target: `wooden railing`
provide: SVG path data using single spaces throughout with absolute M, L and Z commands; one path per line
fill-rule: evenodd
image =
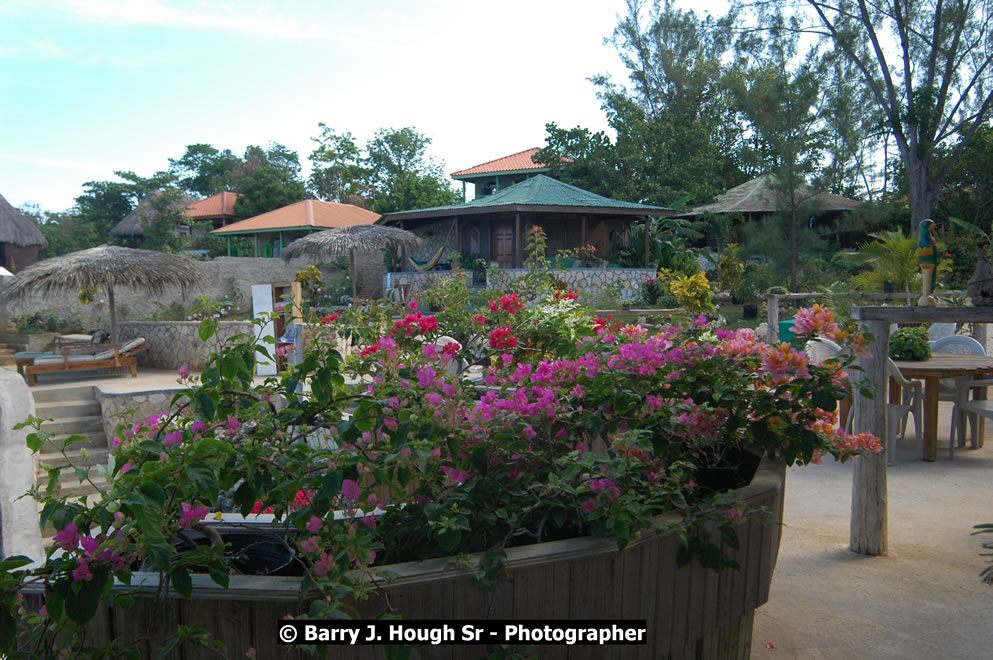
M 768 343 L 775 343 L 779 341 L 779 307 L 781 301 L 792 301 L 825 298 L 828 294 L 817 292 L 799 292 L 801 293 L 778 294 L 766 294 L 765 299 L 767 307 Z M 920 293 L 902 293 L 852 292 L 851 297 L 855 299 L 877 301 L 900 300 L 916 300 L 920 298 Z M 965 295 L 965 291 L 947 291 L 933 292 L 932 296 L 940 298 Z

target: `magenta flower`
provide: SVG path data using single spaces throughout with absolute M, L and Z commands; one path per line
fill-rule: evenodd
M 581 507 L 585 513 L 592 513 L 597 507 L 597 502 L 593 499 L 587 499 L 581 503 Z
M 77 527 L 74 523 L 70 523 L 61 530 L 56 533 L 54 537 L 54 541 L 59 544 L 62 549 L 66 551 L 70 551 L 74 549 L 78 546 L 80 538 Z
M 324 575 L 331 571 L 333 567 L 333 562 L 334 558 L 333 554 L 322 553 L 320 559 L 314 564 L 314 571 L 319 575 Z
M 128 472 L 133 468 L 133 464 L 130 462 L 126 462 L 119 470 L 118 474 L 124 474 Z
M 347 500 L 354 501 L 358 501 L 360 494 L 360 489 L 358 483 L 355 481 L 350 479 L 346 479 L 342 482 L 341 493 Z
M 204 422 L 199 420 L 195 420 L 191 426 L 191 431 L 195 434 L 199 434 L 205 432 L 207 428 Z
M 87 581 L 91 580 L 93 576 L 88 567 L 88 563 L 86 559 L 82 560 L 77 568 L 73 570 L 72 576 L 74 581 Z
M 439 393 L 433 392 L 428 394 L 425 398 L 427 403 L 433 407 L 437 407 L 441 405 L 443 401 L 443 397 Z
M 189 378 L 191 373 L 189 368 L 186 364 L 182 364 L 177 370 L 179 377 L 184 380 Z
M 204 519 L 209 512 L 209 508 L 203 505 L 193 506 L 186 502 L 182 502 L 181 506 L 183 514 L 179 522 L 179 528 L 190 528 L 194 526 Z
M 305 551 L 311 553 L 317 553 L 320 549 L 320 545 L 317 536 L 311 536 L 306 539 L 300 543 L 300 547 Z
M 99 540 L 90 536 L 84 536 L 80 538 L 80 544 L 84 550 L 85 555 L 92 558 L 99 548 L 100 542 Z
M 225 429 L 229 435 L 234 435 L 239 429 L 241 424 L 239 420 L 228 415 L 227 420 L 225 424 Z
M 316 516 L 312 516 L 310 520 L 306 524 L 306 529 L 313 534 L 319 533 L 323 528 L 323 523 L 321 519 Z
M 164 447 L 177 446 L 181 443 L 182 439 L 182 435 L 181 431 L 177 431 L 165 435 L 162 443 Z

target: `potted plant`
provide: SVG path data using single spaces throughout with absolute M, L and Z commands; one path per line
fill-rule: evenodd
M 445 282 L 452 297 L 439 315 L 423 314 L 413 302 L 386 325 L 361 315 L 326 316 L 315 326 L 302 362 L 260 384 L 253 382 L 254 358 L 270 349 L 255 336 L 235 337 L 210 359 L 198 382 L 188 378 L 169 415 L 120 428 L 102 497 L 74 503 L 58 494 L 59 467 L 48 469 L 49 485 L 35 494 L 43 504 L 42 521 L 56 527 L 55 545 L 37 567 L 9 557 L 0 571 L 0 652 L 14 658 L 60 647 L 82 655 L 123 654 L 128 646 L 151 656 L 156 645 L 213 645 L 221 636 L 230 649 L 272 641 L 274 630 L 210 626 L 225 617 L 182 614 L 188 598 L 216 601 L 242 593 L 260 626 L 287 614 L 321 618 L 415 615 L 439 618 L 481 618 L 492 612 L 565 619 L 575 611 L 681 620 L 680 634 L 654 642 L 665 654 L 701 644 L 700 622 L 660 605 L 638 611 L 658 590 L 652 578 L 634 601 L 625 600 L 613 575 L 662 571 L 661 557 L 669 552 L 672 580 L 689 588 L 674 559 L 703 571 L 737 567 L 736 553 L 765 548 L 765 560 L 742 566 L 771 574 L 778 538 L 760 504 L 781 511 L 776 488 L 763 490 L 737 468 L 747 454 L 782 462 L 763 474 L 782 474 L 782 465 L 813 462 L 828 451 L 843 460 L 880 445 L 868 432 L 855 436 L 835 427 L 834 404 L 847 393 L 833 378 L 848 358 L 817 366 L 792 348 L 762 345 L 749 330 L 730 332 L 708 326 L 703 317 L 683 319 L 657 333 L 594 316 L 557 288 L 536 258 L 517 290 L 472 297 L 462 273 Z M 237 557 L 213 525 L 229 496 L 233 512 L 252 519 L 253 511 L 270 509 L 268 535 L 290 549 L 300 577 L 232 576 Z M 516 590 L 566 570 L 607 576 L 609 589 L 592 594 L 581 576 L 555 589 L 575 608 L 560 616 L 538 606 L 534 595 L 511 598 L 525 610 L 508 606 L 505 577 L 510 573 Z M 714 616 L 711 639 L 750 628 L 752 612 L 739 603 Z M 799 311 L 795 325 L 801 334 L 830 333 L 835 340 L 865 341 L 841 333 L 826 314 Z M 477 593 L 469 578 L 493 590 L 486 599 L 454 606 L 438 593 Z M 339 333 L 353 337 L 363 348 L 346 362 L 335 349 Z M 710 469 L 733 473 L 734 492 L 703 480 Z M 478 386 L 448 368 L 458 358 L 482 373 Z M 36 419 L 29 444 L 36 450 L 48 439 Z M 218 323 L 210 317 L 201 322 L 201 338 L 211 337 Z M 180 598 L 153 609 L 165 586 Z M 181 547 L 194 532 L 213 542 Z M 130 624 L 128 617 L 156 617 L 157 625 Z M 750 608 L 769 586 L 755 583 Z

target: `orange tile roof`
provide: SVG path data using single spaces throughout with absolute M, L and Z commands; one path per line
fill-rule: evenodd
M 239 194 L 230 192 L 222 192 L 196 202 L 187 207 L 187 215 L 193 218 L 230 217 L 237 217 L 233 207 L 240 196 Z
M 368 224 L 373 224 L 381 215 L 354 205 L 314 200 L 304 200 L 263 214 L 234 223 L 213 231 L 214 234 L 286 230 L 312 227 L 317 228 L 332 228 Z
M 545 170 L 547 166 L 536 163 L 531 158 L 541 149 L 536 147 L 474 166 L 470 168 L 451 173 L 451 177 L 470 176 L 490 173 L 529 170 Z

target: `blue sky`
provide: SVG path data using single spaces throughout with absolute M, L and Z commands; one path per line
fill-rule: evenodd
M 350 131 L 361 143 L 380 128 L 414 126 L 433 140 L 429 153 L 449 172 L 544 143 L 545 122 L 605 130 L 605 118 L 589 76 L 606 72 L 621 80 L 627 77 L 612 46 L 602 44 L 624 10 L 624 0 L 502 0 L 494 4 L 461 0 L 386 0 L 299 2 L 212 2 L 164 0 L 4 0 L 0 5 L 0 119 L 0 193 L 16 206 L 34 202 L 53 212 L 69 208 L 87 180 L 113 180 L 113 170 L 131 170 L 147 177 L 184 153 L 186 144 L 203 142 L 241 154 L 247 145 L 276 141 L 298 151 L 305 162 L 322 121 L 340 132 Z

